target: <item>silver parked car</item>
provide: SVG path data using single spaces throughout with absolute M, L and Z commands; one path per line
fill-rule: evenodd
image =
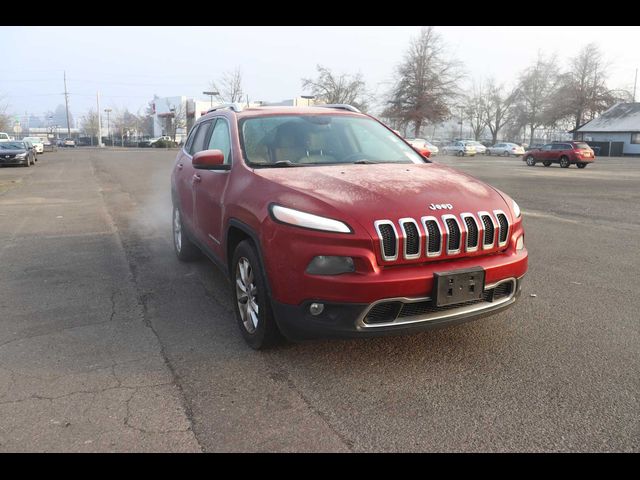
M 457 141 L 443 147 L 443 152 L 445 155 L 470 156 L 476 156 L 476 151 L 475 146 L 465 141 Z
M 519 156 L 524 155 L 525 151 L 523 147 L 514 143 L 504 142 L 502 143 L 497 143 L 487 149 L 487 154 L 491 155 L 512 156 Z

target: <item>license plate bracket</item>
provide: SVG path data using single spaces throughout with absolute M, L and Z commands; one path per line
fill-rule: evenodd
M 474 267 L 468 269 L 444 272 L 438 272 L 434 273 L 434 279 L 433 296 L 436 306 L 446 306 L 481 299 L 483 295 L 485 279 L 485 272 L 482 267 Z

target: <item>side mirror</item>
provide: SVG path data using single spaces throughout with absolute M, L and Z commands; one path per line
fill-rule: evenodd
M 193 156 L 192 161 L 193 167 L 197 169 L 222 169 L 225 167 L 229 167 L 229 165 L 224 165 L 224 155 L 221 150 L 216 149 L 212 150 L 206 150 L 198 152 Z

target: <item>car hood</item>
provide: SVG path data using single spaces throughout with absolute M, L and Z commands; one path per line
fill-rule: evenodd
M 498 192 L 483 182 L 457 170 L 435 163 L 423 164 L 401 164 L 312 166 L 306 167 L 256 169 L 254 173 L 285 188 L 272 200 L 285 206 L 346 221 L 350 223 L 358 222 L 371 231 L 374 220 L 387 219 L 395 221 L 404 217 L 411 217 L 419 220 L 422 216 L 465 213 L 501 209 L 511 218 L 510 208 Z M 431 209 L 431 205 L 450 204 L 452 209 Z
M 15 155 L 25 153 L 28 151 L 24 149 L 0 149 L 0 157 L 4 155 Z

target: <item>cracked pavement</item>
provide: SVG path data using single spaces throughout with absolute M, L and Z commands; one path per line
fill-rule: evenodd
M 511 310 L 479 321 L 414 335 L 360 340 L 317 340 L 257 353 L 245 345 L 235 323 L 227 280 L 208 260 L 187 264 L 178 262 L 171 247 L 169 174 L 176 151 L 79 149 L 44 154 L 35 169 L 0 169 L 0 179 L 12 187 L 0 192 L 0 451 L 355 451 L 640 451 L 640 301 L 633 281 L 640 266 L 637 250 L 640 227 L 639 195 L 640 163 L 635 159 L 602 159 L 586 169 L 527 168 L 518 159 L 436 157 L 437 161 L 463 169 L 513 196 L 524 210 L 530 266 L 520 301 Z
M 144 313 L 116 227 L 106 208 L 90 162 L 81 155 L 62 161 L 56 152 L 41 155 L 37 167 L 22 173 L 3 168 L 0 174 L 24 175 L 21 185 L 0 194 L 0 260 L 2 267 L 0 295 L 0 451 L 201 451 L 184 408 L 182 396 L 162 355 L 159 341 L 144 319 Z

